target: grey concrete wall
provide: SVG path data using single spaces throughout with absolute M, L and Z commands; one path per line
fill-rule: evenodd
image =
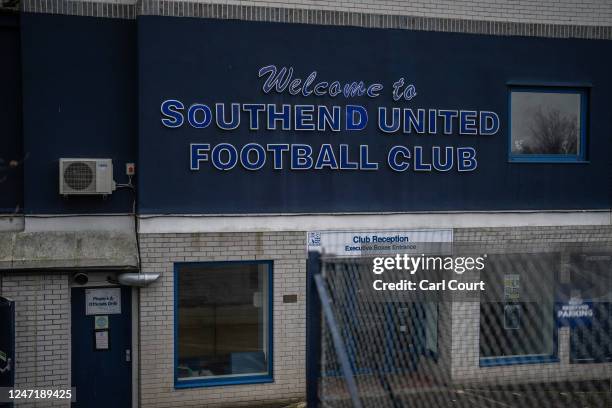
M 20 270 L 52 268 L 137 268 L 137 250 L 134 232 L 92 230 L 87 231 L 70 231 L 0 232 L 0 270 Z

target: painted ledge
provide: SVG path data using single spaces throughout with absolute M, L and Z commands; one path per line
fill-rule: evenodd
M 20 270 L 48 268 L 61 269 L 135 269 L 138 264 L 136 240 L 134 233 L 104 231 L 46 231 L 42 232 L 6 232 L 0 233 L 0 270 Z
M 226 215 L 158 215 L 140 216 L 139 232 L 143 234 L 154 233 L 243 232 L 343 230 L 371 230 L 427 228 L 476 228 L 509 227 L 562 226 L 610 226 L 612 213 L 608 210 L 602 211 L 595 211 L 499 212 L 459 212 L 437 213 L 399 213 L 377 214 L 330 214 Z

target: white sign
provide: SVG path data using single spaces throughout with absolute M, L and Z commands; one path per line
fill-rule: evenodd
M 99 330 L 108 329 L 109 327 L 109 317 L 106 315 L 99 315 L 101 316 L 96 316 L 94 319 L 94 328 L 95 330 Z
M 557 318 L 561 319 L 584 318 L 593 318 L 593 311 L 592 307 L 588 303 L 584 303 L 582 299 L 578 297 L 572 297 L 567 304 L 561 306 L 561 307 L 557 312 Z
M 95 334 L 95 346 L 96 350 L 108 350 L 109 348 L 109 332 L 106 330 L 102 330 L 100 331 L 96 331 Z
M 515 302 L 520 300 L 520 274 L 505 274 L 504 277 L 504 297 L 505 301 Z
M 321 252 L 330 255 L 351 257 L 401 253 L 414 254 L 432 254 L 443 255 L 452 252 L 453 231 L 449 229 L 426 229 L 424 230 L 393 230 L 371 231 L 317 231 L 308 233 L 308 250 Z
M 512 305 L 504 305 L 504 328 L 507 330 L 515 330 L 519 329 L 520 325 L 520 305 L 510 304 Z
M 103 289 L 86 289 L 86 315 L 98 315 L 121 314 L 121 288 L 105 288 Z

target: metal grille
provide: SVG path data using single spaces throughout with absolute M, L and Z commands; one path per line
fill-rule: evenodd
M 75 191 L 85 191 L 91 189 L 94 179 L 94 171 L 91 164 L 80 162 L 73 162 L 66 165 L 63 175 L 64 182 L 69 188 Z
M 396 291 L 376 293 L 368 289 L 373 279 L 371 258 L 321 258 L 321 274 L 314 277 L 321 304 L 321 343 L 318 399 L 322 407 L 461 407 L 538 408 L 545 407 L 576 408 L 612 407 L 612 253 L 592 257 L 605 261 L 579 264 L 572 253 L 593 250 L 581 246 L 567 249 L 556 248 L 545 253 L 511 253 L 509 249 L 490 255 L 485 270 L 478 276 L 488 284 L 487 292 L 474 299 L 455 295 L 434 296 L 417 299 Z M 578 291 L 594 313 L 594 317 L 563 322 L 558 317 L 562 305 L 571 304 Z

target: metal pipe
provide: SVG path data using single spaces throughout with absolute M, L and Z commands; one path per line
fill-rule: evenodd
M 160 273 L 136 273 L 121 273 L 118 277 L 120 284 L 128 286 L 142 287 L 146 286 L 155 281 L 160 277 Z

